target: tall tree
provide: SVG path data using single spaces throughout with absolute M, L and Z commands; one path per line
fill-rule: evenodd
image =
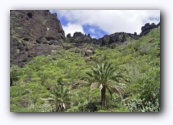
M 121 89 L 118 87 L 114 85 L 110 84 L 113 81 L 117 81 L 119 82 L 118 78 L 121 77 L 119 74 L 120 73 L 116 74 L 115 75 L 115 70 L 112 65 L 111 63 L 100 63 L 102 64 L 98 64 L 91 69 L 92 71 L 91 73 L 87 73 L 87 75 L 91 78 L 89 79 L 93 82 L 97 82 L 99 85 L 99 86 L 101 93 L 101 102 L 102 108 L 106 108 L 106 91 L 107 89 L 111 96 L 112 96 L 113 91 L 114 92 L 118 93 L 121 98 L 122 98 L 121 93 L 120 94 Z

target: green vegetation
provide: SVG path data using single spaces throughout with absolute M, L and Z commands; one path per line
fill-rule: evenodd
M 97 47 L 94 54 L 89 56 L 84 56 L 83 52 L 75 53 L 74 48 L 67 49 L 63 49 L 52 52 L 52 54 L 48 56 L 38 56 L 34 58 L 22 68 L 13 65 L 10 69 L 10 111 L 13 112 L 159 112 L 160 110 L 160 27 L 153 30 L 145 36 L 141 37 L 137 40 L 131 40 L 123 44 L 117 46 L 113 49 L 106 47 Z M 68 42 L 68 46 L 70 46 L 71 42 Z
M 61 77 L 57 82 L 57 83 L 53 92 L 54 93 L 50 95 L 51 97 L 46 99 L 42 99 L 46 101 L 47 101 L 51 104 L 53 108 L 51 109 L 54 109 L 54 112 L 62 112 L 66 109 L 66 105 L 69 103 L 70 103 L 69 93 L 68 95 L 69 90 L 65 88 L 61 82 L 62 82 L 62 81 Z

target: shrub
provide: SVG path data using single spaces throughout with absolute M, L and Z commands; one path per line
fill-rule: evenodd
M 13 86 L 15 81 L 18 81 L 19 79 L 20 72 L 20 68 L 17 66 L 13 65 L 10 69 L 10 86 Z

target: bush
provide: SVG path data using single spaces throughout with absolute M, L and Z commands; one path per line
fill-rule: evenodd
M 13 83 L 19 80 L 20 71 L 20 68 L 17 66 L 13 65 L 10 69 L 10 86 L 13 86 L 15 84 Z

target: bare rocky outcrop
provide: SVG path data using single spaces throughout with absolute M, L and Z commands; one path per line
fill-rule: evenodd
M 151 30 L 160 26 L 160 24 L 159 22 L 156 26 L 154 23 L 150 24 L 151 23 L 146 23 L 143 27 L 142 25 L 140 36 L 143 36 L 149 33 Z
M 139 36 L 137 33 L 132 33 L 118 32 L 108 35 L 106 35 L 99 39 L 92 38 L 89 34 L 84 34 L 80 32 L 75 32 L 72 37 L 69 33 L 65 39 L 65 34 L 60 22 L 57 18 L 57 14 L 52 14 L 47 10 L 13 10 L 11 11 L 10 12 L 10 64 L 12 65 L 13 64 L 17 65 L 21 67 L 23 66 L 33 58 L 33 57 L 41 55 L 47 55 L 58 48 L 68 50 L 76 53 L 80 53 L 84 56 L 89 57 L 95 53 L 94 49 L 100 46 L 105 46 L 110 47 L 113 49 L 115 48 L 117 44 L 122 44 L 130 40 L 131 39 L 138 39 L 138 38 L 143 36 L 150 32 L 151 30 L 160 26 L 160 23 L 156 25 L 147 23 L 141 28 L 141 32 Z M 71 43 L 69 44 L 65 44 L 64 41 L 68 43 Z M 148 41 L 151 42 L 153 41 Z
M 78 43 L 78 45 L 80 45 L 84 43 L 89 43 L 96 44 L 98 45 L 111 47 L 116 44 L 121 44 L 131 39 L 138 39 L 138 38 L 143 36 L 149 33 L 151 30 L 160 26 L 160 23 L 156 25 L 153 22 L 152 24 L 146 23 L 145 25 L 141 27 L 141 32 L 139 36 L 136 32 L 132 33 L 118 32 L 108 35 L 103 36 L 103 37 L 98 39 L 92 38 L 91 39 L 90 34 L 86 35 L 85 33 L 85 35 L 80 32 L 75 32 L 72 38 L 70 33 L 69 35 L 68 33 L 67 37 L 67 39 L 68 37 L 71 43 Z
M 123 43 L 128 40 L 131 39 L 136 39 L 140 36 L 136 34 L 136 32 L 133 34 L 122 32 L 115 33 L 110 35 L 106 35 L 99 39 L 91 38 L 89 33 L 87 36 L 85 33 L 85 35 L 80 32 L 75 32 L 72 38 L 70 34 L 67 35 L 67 37 L 70 41 L 72 43 L 78 43 L 78 45 L 85 43 L 98 44 L 96 45 L 106 46 L 110 46 L 111 44 L 115 44 L 115 43 L 119 44 Z
M 101 45 L 109 45 L 115 43 L 120 44 L 125 42 L 130 39 L 137 39 L 139 37 L 135 32 L 134 34 L 122 32 L 118 32 L 110 35 L 106 35 L 98 40 L 101 42 Z
M 55 47 L 55 45 L 63 44 L 62 43 L 65 38 L 64 30 L 63 30 L 60 22 L 57 18 L 57 14 L 52 14 L 47 10 L 11 10 L 10 13 L 10 64 L 15 64 L 21 66 L 22 66 L 32 59 L 34 57 L 38 55 L 46 54 L 50 54 Z
M 66 38 L 69 43 L 71 43 L 72 47 L 70 48 L 74 48 L 76 47 L 80 50 L 75 51 L 76 53 L 83 52 L 84 52 L 84 56 L 90 56 L 94 54 L 94 49 L 100 46 L 106 46 L 111 48 L 114 49 L 116 48 L 117 44 L 122 44 L 127 42 L 131 40 L 135 40 L 138 39 L 143 36 L 150 32 L 151 30 L 160 26 L 160 23 L 156 25 L 155 24 L 151 24 L 147 23 L 141 29 L 141 33 L 138 35 L 136 32 L 132 33 L 118 32 L 108 35 L 106 35 L 101 38 L 97 39 L 90 37 L 90 34 L 87 35 L 80 32 L 75 32 L 72 37 L 71 34 L 68 34 Z M 87 44 L 93 48 L 93 50 L 91 50 L 87 48 L 85 48 L 86 44 Z

